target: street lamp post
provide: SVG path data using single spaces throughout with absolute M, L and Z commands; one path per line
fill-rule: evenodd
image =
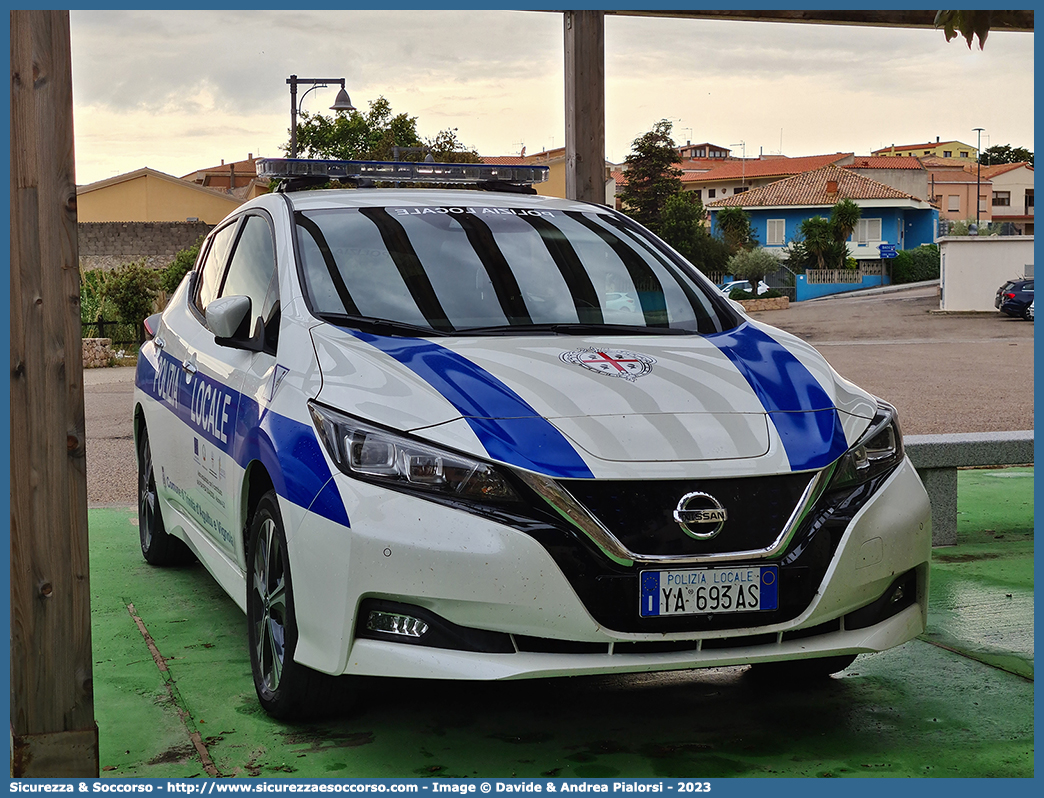
M 297 88 L 299 84 L 308 84 L 312 86 L 301 96 L 301 104 L 308 92 L 320 87 L 326 87 L 331 84 L 336 83 L 340 85 L 340 89 L 330 110 L 339 110 L 350 111 L 355 110 L 345 89 L 345 78 L 300 78 L 296 75 L 292 75 L 285 81 L 290 87 L 291 121 L 291 129 L 290 158 L 297 158 L 297 130 L 296 121 L 300 108 L 297 98 Z
M 978 136 L 976 153 L 977 159 L 977 181 L 976 204 L 976 230 L 978 230 L 980 222 L 980 212 L 981 202 L 980 198 L 981 190 L 981 134 L 984 128 L 976 128 L 974 130 Z

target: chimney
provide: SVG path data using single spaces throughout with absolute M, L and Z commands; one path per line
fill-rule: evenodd
M 936 141 L 937 144 L 940 143 L 940 138 L 941 137 L 937 136 Z
M 253 155 L 252 153 L 248 153 L 248 159 L 246 160 L 253 160 Z
M 838 193 L 838 184 L 836 180 L 828 180 L 826 184 L 826 190 L 828 194 L 832 195 Z

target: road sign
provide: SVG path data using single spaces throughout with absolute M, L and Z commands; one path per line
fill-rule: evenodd
M 878 247 L 881 259 L 888 259 L 897 257 L 896 244 L 880 244 Z

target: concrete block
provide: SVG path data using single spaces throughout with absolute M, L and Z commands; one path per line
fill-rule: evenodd
M 1025 465 L 1034 463 L 1034 431 L 1018 431 L 904 436 L 905 451 L 921 477 L 931 502 L 933 523 L 933 545 L 957 545 L 957 468 L 969 467 Z
M 957 468 L 938 468 L 924 470 L 918 469 L 918 473 L 929 496 L 932 512 L 932 546 L 957 545 Z
M 989 466 L 1033 464 L 1034 430 L 1023 431 L 904 436 L 904 446 L 911 461 L 918 470 L 926 468 Z

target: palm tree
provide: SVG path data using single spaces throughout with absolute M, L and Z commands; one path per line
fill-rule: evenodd
M 815 257 L 817 268 L 825 268 L 827 258 L 834 246 L 835 241 L 830 221 L 823 217 L 810 217 L 800 223 L 798 230 L 803 239 L 803 246 L 808 255 Z
M 861 216 L 861 210 L 857 204 L 849 199 L 843 199 L 834 205 L 831 211 L 830 224 L 834 241 L 840 246 L 837 247 L 839 254 L 842 249 L 844 253 L 840 258 L 842 267 L 848 255 L 846 242 L 852 235 Z
M 750 215 L 740 206 L 727 206 L 718 211 L 716 220 L 722 239 L 729 249 L 730 253 L 736 253 L 741 249 L 753 247 L 757 244 L 756 238 L 752 229 Z

